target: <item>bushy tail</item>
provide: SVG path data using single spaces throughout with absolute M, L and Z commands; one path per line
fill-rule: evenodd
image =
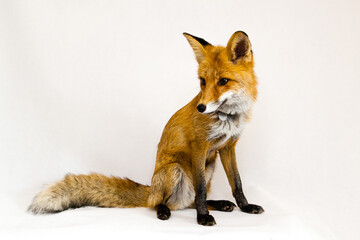
M 76 208 L 86 206 L 113 207 L 123 207 L 127 208 L 136 207 L 146 207 L 150 188 L 151 187 L 139 184 L 129 179 L 125 179 L 114 177 L 107 177 L 101 174 L 79 175 L 67 174 L 64 179 L 50 186 L 45 190 L 36 195 L 28 209 L 31 212 L 35 214 L 60 212 L 70 208 Z

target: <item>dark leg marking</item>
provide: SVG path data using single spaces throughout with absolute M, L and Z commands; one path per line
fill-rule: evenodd
M 224 200 L 207 200 L 207 205 L 209 210 L 215 210 L 229 212 L 233 211 L 233 210 L 236 206 L 235 204 L 230 201 Z
M 233 194 L 241 211 L 246 213 L 255 214 L 260 214 L 264 212 L 264 210 L 261 206 L 253 204 L 249 204 L 243 192 L 240 176 L 238 175 L 236 183 L 236 186 L 235 193 Z
M 213 216 L 209 215 L 209 212 L 207 208 L 206 195 L 206 183 L 204 178 L 202 178 L 200 182 L 199 180 L 199 184 L 196 188 L 195 204 L 197 212 L 197 220 L 198 224 L 206 226 L 212 226 L 216 224 L 215 220 Z
M 241 211 L 252 214 L 260 214 L 264 212 L 264 210 L 261 206 L 253 204 L 248 204 L 246 205 L 245 205 L 240 208 L 241 210 Z
M 169 219 L 171 214 L 170 210 L 167 206 L 163 204 L 159 204 L 157 208 L 157 217 L 162 220 L 167 220 Z
M 200 225 L 208 226 L 212 226 L 216 224 L 215 220 L 213 216 L 208 214 L 197 214 L 197 220 Z

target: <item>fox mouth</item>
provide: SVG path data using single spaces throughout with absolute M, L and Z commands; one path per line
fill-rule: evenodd
M 227 102 L 228 102 L 228 99 L 225 99 L 219 106 L 215 111 L 208 113 L 209 114 L 214 116 L 222 121 L 230 120 L 235 121 L 239 118 L 240 114 L 236 112 L 227 112 L 225 107 Z
M 221 99 L 221 98 L 215 101 L 208 103 L 207 106 L 204 105 L 203 104 L 199 104 L 198 107 L 199 112 L 206 114 L 212 114 L 221 109 L 221 107 L 225 106 L 225 105 L 228 101 L 228 97 L 224 99 Z M 200 105 L 203 105 L 204 109 L 205 109 L 204 111 L 200 111 L 199 108 Z
M 220 105 L 218 108 L 219 109 L 224 105 L 225 105 L 228 100 L 229 99 L 225 99 Z
M 210 115 L 216 113 L 221 107 L 225 105 L 228 100 L 229 99 L 226 99 L 221 102 L 218 100 L 211 103 L 210 103 L 206 106 L 202 104 L 199 104 L 197 107 L 198 111 L 203 114 L 207 114 Z
M 218 100 L 208 103 L 207 105 L 199 104 L 197 108 L 200 113 L 205 114 L 220 116 L 221 115 L 223 119 L 225 115 L 234 116 L 238 115 L 249 110 L 253 102 L 252 97 L 246 94 L 244 90 L 239 90 L 241 91 L 235 92 L 231 91 L 224 94 Z

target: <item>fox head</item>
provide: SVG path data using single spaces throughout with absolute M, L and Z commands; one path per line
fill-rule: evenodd
M 196 109 L 201 113 L 208 114 L 215 113 L 236 115 L 249 110 L 252 104 L 256 99 L 257 93 L 256 86 L 257 82 L 253 69 L 254 65 L 253 58 L 253 54 L 250 41 L 246 33 L 239 31 L 233 34 L 228 42 L 226 47 L 212 45 L 203 39 L 184 33 L 184 35 L 190 44 L 195 54 L 196 59 L 199 65 L 198 70 L 198 75 L 200 82 L 201 92 L 201 96 Z

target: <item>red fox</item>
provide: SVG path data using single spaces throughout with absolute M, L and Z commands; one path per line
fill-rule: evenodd
M 80 175 L 67 174 L 63 179 L 38 194 L 34 199 L 28 210 L 34 214 L 59 212 L 71 208 L 86 206 L 113 207 L 145 207 L 154 208 L 157 212 L 157 217 L 162 220 L 168 220 L 172 210 L 188 208 L 196 208 L 197 214 L 197 222 L 202 225 L 211 226 L 217 223 L 208 210 L 231 211 L 237 206 L 230 201 L 220 200 L 207 200 L 207 194 L 209 190 L 217 156 L 219 154 L 235 199 L 240 210 L 247 213 L 259 214 L 265 211 L 261 206 L 249 204 L 244 194 L 235 156 L 235 146 L 246 124 L 250 119 L 251 108 L 257 96 L 257 80 L 253 69 L 254 65 L 253 54 L 250 41 L 246 33 L 239 31 L 233 34 L 225 47 L 212 45 L 203 39 L 184 33 L 195 54 L 196 59 L 199 65 L 198 72 L 201 90 L 195 98 L 173 115 L 164 128 L 158 148 L 155 169 L 150 186 L 143 185 L 126 178 L 107 177 L 100 174 Z

